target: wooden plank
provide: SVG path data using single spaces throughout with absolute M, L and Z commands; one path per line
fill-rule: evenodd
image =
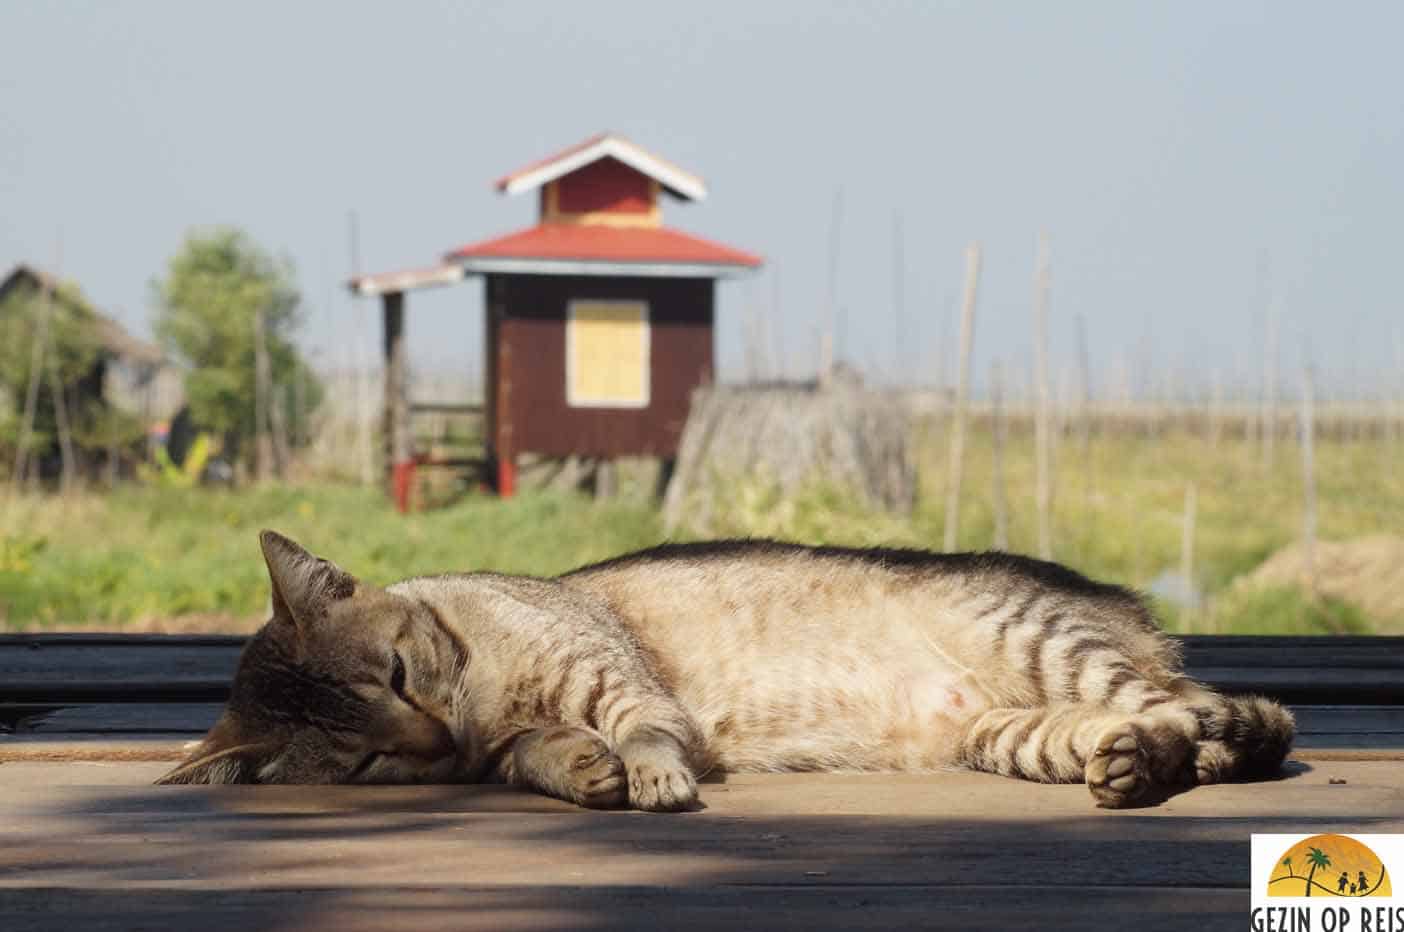
M 89 635 L 0 635 L 0 702 L 113 701 L 223 701 L 244 639 L 231 636 Z M 1398 704 L 1404 692 L 1404 637 L 1266 638 L 1196 636 L 1184 639 L 1187 670 L 1198 679 L 1230 692 L 1257 692 L 1301 704 Z
M 65 734 L 95 737 L 127 733 L 198 735 L 208 731 L 216 721 L 223 707 L 220 703 L 103 703 L 59 708 L 51 712 L 22 721 L 16 731 L 25 734 Z
M 1365 706 L 1353 705 L 1331 706 L 1300 705 L 1290 707 L 1296 719 L 1298 735 L 1302 737 L 1354 733 L 1373 734 L 1383 736 L 1404 736 L 1404 706 Z
M 1376 818 L 1393 824 L 1404 820 L 1404 768 L 1383 761 L 1289 762 L 1287 776 L 1278 780 L 1200 787 L 1173 797 L 1165 805 L 1137 810 L 1095 810 L 1086 788 L 1079 784 L 1047 785 L 979 773 L 901 774 L 733 774 L 704 779 L 701 791 L 706 811 L 671 817 L 640 813 L 599 813 L 681 826 L 720 817 L 842 815 L 926 819 L 973 819 L 1028 824 L 1079 818 L 1142 821 L 1239 817 L 1266 820 Z M 384 786 L 292 786 L 152 787 L 144 785 L 160 765 L 137 763 L 112 765 L 131 775 L 129 785 L 98 788 L 76 783 L 42 762 L 0 765 L 0 786 L 28 786 L 26 793 L 0 793 L 0 832 L 32 818 L 52 823 L 93 809 L 101 820 L 133 819 L 181 822 L 212 813 L 297 819 L 316 814 L 586 813 L 569 804 L 498 785 Z
M 47 760 L 145 760 L 168 761 L 183 757 L 183 745 L 205 733 L 216 720 L 223 706 L 213 703 L 112 703 L 62 708 L 40 717 L 25 720 L 14 734 L 0 735 L 0 761 Z M 1379 752 L 1382 757 L 1404 758 L 1404 706 L 1311 707 L 1294 707 L 1299 732 L 1294 745 L 1296 752 L 1355 750 Z
M 1247 664 L 1233 667 L 1187 667 L 1190 675 L 1220 691 L 1232 694 L 1254 694 L 1268 696 L 1290 704 L 1397 704 L 1404 695 L 1404 672 L 1388 668 L 1360 669 L 1323 667 L 1317 668 L 1270 667 Z
M 37 734 L 20 732 L 0 736 L 0 763 L 19 761 L 178 761 L 186 756 L 185 745 L 198 736 L 190 734 L 150 733 L 96 734 Z
M 961 928 L 1009 929 L 1032 926 L 1056 932 L 1123 925 L 1190 932 L 1244 922 L 1249 910 L 1247 891 L 1206 888 L 1172 889 L 1115 887 L 1070 890 L 1066 887 L 886 885 L 858 886 L 718 885 L 713 887 L 631 886 L 584 888 L 567 884 L 524 889 L 468 885 L 452 888 L 368 887 L 353 889 L 203 891 L 146 889 L 138 895 L 116 891 L 49 889 L 10 891 L 0 906 L 0 923 L 10 932 L 62 929 L 186 928 L 194 915 L 202 932 L 245 932 L 252 928 L 294 928 L 308 932 L 356 932 L 427 928 L 521 932 L 567 929 L 656 930 L 662 928 L 683 932 L 726 928 L 788 930 L 876 930 L 929 928 L 957 921 Z
M 245 639 L 235 636 L 87 635 L 0 635 L 0 702 L 101 700 L 108 697 L 128 701 L 155 700 L 224 701 Z
M 429 402 L 420 401 L 410 403 L 409 408 L 411 414 L 433 414 L 471 416 L 481 416 L 484 412 L 484 406 L 480 403 L 465 403 Z
M 942 925 L 1068 929 L 1128 922 L 1157 928 L 1188 929 L 1246 916 L 1248 836 L 1252 831 L 1404 831 L 1404 770 L 1393 764 L 1341 763 L 1296 769 L 1288 780 L 1249 785 L 1200 788 L 1152 809 L 1118 812 L 1095 810 L 1084 788 L 1042 786 L 975 773 L 909 777 L 845 775 L 756 775 L 704 786 L 705 811 L 668 816 L 624 812 L 594 813 L 502 787 L 205 787 L 55 786 L 36 779 L 38 765 L 18 765 L 29 790 L 0 794 L 0 925 L 7 929 L 181 927 L 198 913 L 202 928 L 595 928 L 709 928 L 733 922 L 751 928 L 883 928 Z

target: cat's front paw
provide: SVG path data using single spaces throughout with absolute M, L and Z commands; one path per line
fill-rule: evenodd
M 675 812 L 700 808 L 696 780 L 677 739 L 659 729 L 645 728 L 637 731 L 621 744 L 619 752 L 627 770 L 629 803 L 639 810 Z
M 629 799 L 626 769 L 622 760 L 612 752 L 604 741 L 592 735 L 582 733 L 577 744 L 568 750 L 568 790 L 571 800 L 583 807 L 600 809 L 619 808 L 625 806 Z
M 696 781 L 690 770 L 683 766 L 645 760 L 628 765 L 629 803 L 639 810 L 671 812 L 690 810 L 698 807 L 698 794 Z

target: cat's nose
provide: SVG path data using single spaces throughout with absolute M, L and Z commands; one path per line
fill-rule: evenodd
M 412 725 L 402 734 L 400 746 L 406 752 L 426 760 L 436 761 L 447 757 L 458 757 L 458 748 L 451 732 L 441 720 L 429 715 L 421 713 L 416 715 Z

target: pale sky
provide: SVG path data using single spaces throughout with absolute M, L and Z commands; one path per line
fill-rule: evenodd
M 366 272 L 429 263 L 450 247 L 528 225 L 536 204 L 491 190 L 498 174 L 608 128 L 705 177 L 709 200 L 664 206 L 666 223 L 765 255 L 771 265 L 755 280 L 721 285 L 719 337 L 723 376 L 742 374 L 742 317 L 771 314 L 778 268 L 780 309 L 772 324 L 792 375 L 812 372 L 829 293 L 829 241 L 836 191 L 843 189 L 837 298 L 850 323 L 839 351 L 882 379 L 934 380 L 943 333 L 953 343 L 964 244 L 978 239 L 985 249 L 974 366 L 981 382 L 993 357 L 1027 372 L 1036 233 L 1047 229 L 1053 245 L 1052 339 L 1055 371 L 1073 364 L 1075 316 L 1085 318 L 1097 392 L 1111 392 L 1120 378 L 1258 379 L 1263 309 L 1278 308 L 1283 382 L 1292 386 L 1309 351 L 1328 390 L 1398 388 L 1404 328 L 1404 282 L 1399 273 L 1404 194 L 1404 3 L 1112 2 L 857 3 L 763 2 L 654 3 L 4 2 L 0 12 L 0 262 L 52 265 L 61 238 L 63 272 L 138 333 L 149 333 L 150 285 L 191 227 L 233 223 L 295 261 L 306 304 L 305 344 L 324 365 L 346 361 L 356 313 L 341 284 L 349 270 L 347 211 L 358 211 Z M 479 285 L 409 296 L 411 351 L 418 369 L 481 369 Z M 894 308 L 894 215 L 905 227 L 905 335 L 899 355 Z M 367 343 L 378 343 L 378 305 L 366 301 Z

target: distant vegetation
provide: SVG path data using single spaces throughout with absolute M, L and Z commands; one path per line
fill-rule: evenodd
M 510 502 L 475 495 L 444 508 L 401 518 L 376 488 L 324 484 L 249 486 L 238 490 L 127 486 L 108 496 L 11 498 L 0 512 L 0 619 L 11 628 L 95 624 L 119 627 L 192 616 L 205 628 L 245 628 L 258 620 L 268 596 L 254 534 L 261 527 L 276 527 L 376 584 L 415 574 L 472 569 L 548 574 L 664 540 L 656 506 L 639 494 L 599 503 L 574 492 L 530 492 Z M 1309 597 L 1298 587 L 1247 588 L 1234 583 L 1300 534 L 1300 462 L 1285 442 L 1267 467 L 1256 447 L 1227 435 L 1214 445 L 1186 432 L 1091 435 L 1085 450 L 1070 438 L 1059 447 L 1053 533 L 1055 557 L 1099 579 L 1144 587 L 1180 566 L 1185 488 L 1192 480 L 1197 488 L 1194 576 L 1209 600 L 1201 609 L 1157 605 L 1168 626 L 1178 630 L 1255 633 L 1404 631 L 1400 618 L 1368 617 L 1347 599 Z M 943 528 L 943 434 L 927 430 L 919 446 L 921 488 L 910 517 L 876 512 L 833 488 L 815 485 L 784 497 L 760 477 L 738 482 L 712 507 L 705 527 L 685 517 L 680 537 L 772 536 L 812 543 L 940 548 Z M 1404 480 L 1398 440 L 1371 436 L 1318 444 L 1320 537 L 1341 541 L 1404 526 Z M 977 427 L 968 448 L 959 547 L 986 550 L 993 540 L 990 437 Z M 1015 431 L 1006 449 L 1010 549 L 1035 550 L 1034 474 L 1031 437 Z
M 157 302 L 156 333 L 165 348 L 188 367 L 184 384 L 194 424 L 215 434 L 225 459 L 252 465 L 257 434 L 264 431 L 280 460 L 288 458 L 287 448 L 308 435 L 306 419 L 320 402 L 321 386 L 292 341 L 299 322 L 300 295 L 290 260 L 274 258 L 236 228 L 219 228 L 189 234 L 179 251 L 171 259 L 165 276 L 153 285 Z

